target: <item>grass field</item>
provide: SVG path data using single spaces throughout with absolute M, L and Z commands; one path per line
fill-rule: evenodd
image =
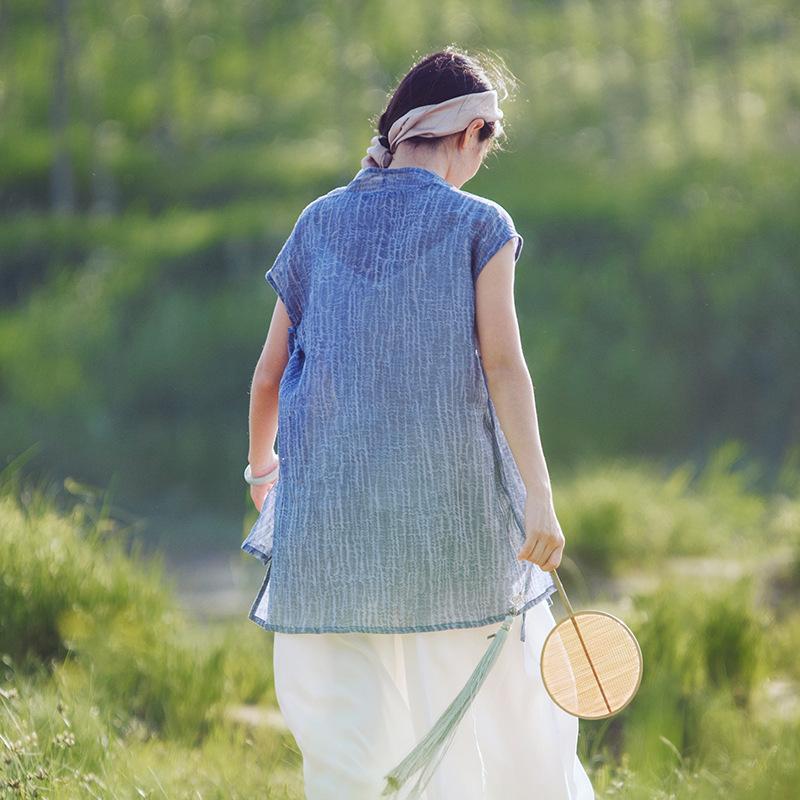
M 0 497 L 0 744 L 0 798 L 302 798 L 301 756 L 276 707 L 271 671 L 271 635 L 239 616 L 205 622 L 181 611 L 159 558 L 146 558 L 100 506 L 5 482 Z M 560 482 L 557 501 L 569 542 L 560 572 L 575 607 L 595 606 L 618 614 L 632 627 L 642 647 L 646 667 L 638 696 L 628 708 L 611 720 L 581 723 L 580 752 L 600 798 L 794 798 L 800 779 L 800 621 L 800 504 L 790 492 L 758 495 L 724 449 L 701 474 L 622 463 L 585 469 Z

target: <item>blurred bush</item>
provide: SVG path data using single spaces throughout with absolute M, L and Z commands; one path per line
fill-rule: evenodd
M 78 688 L 90 680 L 94 698 L 126 720 L 134 718 L 148 728 L 175 739 L 196 742 L 203 739 L 229 702 L 274 701 L 271 667 L 271 639 L 246 619 L 215 637 L 185 619 L 176 606 L 160 558 L 142 559 L 138 545 L 126 550 L 119 525 L 84 501 L 62 511 L 41 489 L 27 490 L 16 497 L 5 483 L 0 494 L 0 562 L 4 566 L 0 588 L 0 653 L 17 672 L 36 674 L 42 666 Z

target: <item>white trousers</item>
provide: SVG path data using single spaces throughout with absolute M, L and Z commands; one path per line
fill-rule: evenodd
M 302 753 L 306 800 L 379 800 L 385 783 L 384 777 L 428 731 L 465 683 L 491 641 L 485 637 L 499 629 L 500 622 L 488 626 L 401 634 L 340 633 L 274 634 L 274 672 L 276 693 L 281 712 Z M 452 744 L 434 773 L 424 795 L 429 800 L 594 800 L 594 789 L 577 755 L 578 719 L 561 710 L 548 696 L 541 680 L 539 658 L 546 635 L 556 623 L 546 600 L 525 612 L 525 642 L 519 641 L 523 615 L 516 616 L 500 655 L 456 731 Z

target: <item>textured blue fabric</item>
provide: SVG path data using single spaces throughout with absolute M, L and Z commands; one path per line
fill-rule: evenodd
M 525 488 L 489 396 L 475 332 L 474 281 L 487 262 L 511 238 L 516 238 L 516 260 L 524 243 L 507 211 L 496 202 L 456 188 L 434 172 L 420 167 L 362 168 L 347 185 L 337 187 L 305 206 L 265 278 L 284 302 L 290 319 L 287 365 L 280 383 L 277 446 L 281 471 L 241 549 L 268 565 L 265 577 L 248 617 L 267 630 L 287 632 L 410 632 L 486 625 L 550 597 L 556 589 L 551 574 L 515 556 L 523 543 Z M 551 521 L 551 506 L 542 503 L 542 525 Z

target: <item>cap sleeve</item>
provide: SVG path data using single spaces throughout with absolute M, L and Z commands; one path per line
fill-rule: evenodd
M 273 263 L 265 274 L 265 279 L 273 288 L 285 306 L 293 325 L 297 325 L 301 319 L 309 266 L 305 214 L 305 209 L 296 221 L 288 238 L 282 246 Z
M 517 231 L 511 215 L 499 204 L 493 203 L 487 209 L 488 213 L 484 216 L 481 223 L 478 227 L 473 248 L 473 280 L 475 280 L 491 258 L 512 238 L 517 239 L 514 251 L 514 263 L 516 264 L 520 256 L 524 242 L 523 236 Z

